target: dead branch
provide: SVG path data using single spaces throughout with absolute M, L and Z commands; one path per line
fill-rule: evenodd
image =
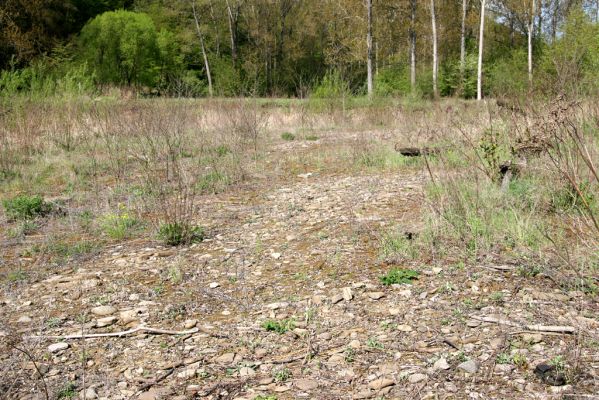
M 536 332 L 560 333 L 563 334 L 574 334 L 577 332 L 576 328 L 569 326 L 547 326 L 535 324 L 536 325 L 528 325 L 522 324 L 508 320 L 494 317 L 486 317 L 470 316 L 472 319 L 484 322 L 491 323 L 495 323 L 501 325 L 505 325 L 519 328 L 525 330 Z
M 139 332 L 147 332 L 155 334 L 172 335 L 186 335 L 200 332 L 200 328 L 194 328 L 190 330 L 182 331 L 173 331 L 143 326 L 140 326 L 129 330 L 109 333 L 89 334 L 58 336 L 30 336 L 33 338 L 56 339 L 66 340 L 99 338 L 106 337 L 121 337 L 133 334 Z M 203 333 L 212 334 L 203 330 L 202 330 Z

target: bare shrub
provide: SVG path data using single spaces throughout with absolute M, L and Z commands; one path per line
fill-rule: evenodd
M 235 137 L 236 144 L 245 150 L 250 149 L 254 152 L 254 156 L 258 156 L 260 142 L 263 138 L 264 132 L 268 124 L 268 115 L 260 106 L 256 100 L 238 100 L 228 104 L 225 112 L 221 114 L 222 127 L 229 133 Z

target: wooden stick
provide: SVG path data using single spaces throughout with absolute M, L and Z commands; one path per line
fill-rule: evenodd
M 140 326 L 126 331 L 114 332 L 110 333 L 88 334 L 73 335 L 59 336 L 30 336 L 33 338 L 60 339 L 64 340 L 81 339 L 99 338 L 106 337 L 120 337 L 133 334 L 137 332 L 147 332 L 156 334 L 173 335 L 184 335 L 196 333 L 200 332 L 200 328 L 194 328 L 190 330 L 182 331 L 173 331 L 143 326 Z
M 559 333 L 566 334 L 574 334 L 577 332 L 576 328 L 569 326 L 547 326 L 535 324 L 536 325 L 527 325 L 518 323 L 508 320 L 499 318 L 491 317 L 486 317 L 470 316 L 470 318 L 480 321 L 489 323 L 493 323 L 515 327 L 530 331 L 537 332 Z

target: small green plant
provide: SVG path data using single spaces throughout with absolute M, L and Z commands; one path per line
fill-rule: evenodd
M 355 350 L 351 347 L 347 347 L 344 351 L 344 358 L 346 362 L 351 363 L 355 361 L 355 355 L 356 357 Z
M 281 138 L 286 141 L 291 141 L 295 140 L 295 135 L 289 132 L 285 132 L 281 134 Z
M 516 366 L 520 368 L 524 368 L 528 365 L 528 361 L 525 355 L 520 353 L 515 353 L 512 357 L 512 363 Z
M 27 279 L 27 274 L 24 270 L 20 269 L 16 269 L 18 270 L 8 272 L 7 277 L 8 282 L 14 283 L 16 282 L 23 281 Z
M 280 321 L 272 320 L 270 319 L 263 322 L 261 327 L 268 331 L 273 331 L 280 334 L 283 334 L 295 328 L 295 321 L 291 319 L 287 319 Z
M 503 304 L 504 302 L 504 293 L 502 292 L 495 292 L 490 295 L 490 301 L 497 304 Z
M 385 275 L 384 275 L 379 278 L 382 284 L 388 286 L 394 284 L 412 284 L 413 280 L 418 279 L 419 273 L 418 271 L 407 269 L 401 269 L 395 268 L 390 271 Z
M 100 224 L 101 228 L 106 235 L 115 240 L 122 240 L 131 236 L 135 229 L 141 227 L 141 222 L 127 212 L 124 206 L 120 206 L 118 212 L 105 214 L 102 218 Z
M 253 399 L 256 400 L 278 400 L 278 398 L 276 396 L 272 395 L 258 395 L 258 396 Z
M 311 134 L 313 135 L 309 135 L 305 136 L 305 140 L 308 141 L 315 141 L 319 140 L 319 137 L 315 135 Z
M 76 397 L 77 393 L 77 386 L 72 382 L 68 382 L 58 391 L 57 395 L 57 399 L 70 399 Z
M 174 266 L 169 268 L 168 273 L 168 278 L 174 286 L 181 283 L 183 279 L 183 275 L 181 271 L 178 267 Z
M 384 348 L 383 344 L 379 342 L 374 338 L 369 338 L 366 343 L 368 347 L 374 349 L 378 349 L 380 350 Z
M 505 353 L 501 353 L 497 356 L 496 361 L 497 364 L 510 364 L 511 360 L 510 355 L 504 352 Z
M 566 368 L 565 358 L 561 355 L 559 355 L 554 357 L 549 361 L 549 365 L 554 366 L 557 372 L 561 373 L 565 373 L 564 372 Z
M 55 328 L 61 325 L 62 324 L 62 320 L 59 318 L 55 317 L 51 317 L 45 321 L 45 325 L 49 328 Z
M 164 243 L 170 246 L 175 246 L 200 242 L 205 238 L 203 227 L 196 226 L 181 222 L 172 222 L 170 223 L 165 223 L 161 224 L 158 230 L 158 236 Z
M 2 204 L 5 210 L 7 217 L 11 220 L 27 220 L 46 215 L 52 211 L 52 205 L 44 201 L 42 197 L 37 195 L 35 196 L 21 195 L 14 198 L 3 200 Z
M 286 382 L 292 376 L 291 372 L 288 368 L 284 368 L 274 372 L 274 378 L 276 382 Z
M 31 220 L 24 220 L 17 225 L 17 227 L 8 231 L 8 236 L 12 238 L 20 238 L 26 236 L 31 233 L 32 233 L 39 228 L 35 221 Z

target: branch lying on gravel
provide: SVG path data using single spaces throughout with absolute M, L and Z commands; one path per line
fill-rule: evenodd
M 486 317 L 470 316 L 472 319 L 484 322 L 510 326 L 530 331 L 539 332 L 559 333 L 566 334 L 574 334 L 577 332 L 576 328 L 569 326 L 554 326 L 532 325 L 526 325 L 503 319 L 494 317 Z
M 145 384 L 135 392 L 136 393 L 129 398 L 131 398 L 142 393 L 157 384 L 161 382 L 171 375 L 178 368 L 183 366 L 187 366 L 198 362 L 202 362 L 204 358 L 200 357 L 189 361 L 182 361 L 176 362 L 169 366 L 163 374 L 155 378 L 150 380 L 146 379 L 141 379 L 137 381 Z
M 35 338 L 58 339 L 64 340 L 81 339 L 86 339 L 108 337 L 120 337 L 130 335 L 139 332 L 147 332 L 156 334 L 171 335 L 183 335 L 192 334 L 200 332 L 219 337 L 221 336 L 199 328 L 194 328 L 190 330 L 182 331 L 173 331 L 143 326 L 140 326 L 129 330 L 109 333 L 89 334 L 58 336 L 32 336 Z

